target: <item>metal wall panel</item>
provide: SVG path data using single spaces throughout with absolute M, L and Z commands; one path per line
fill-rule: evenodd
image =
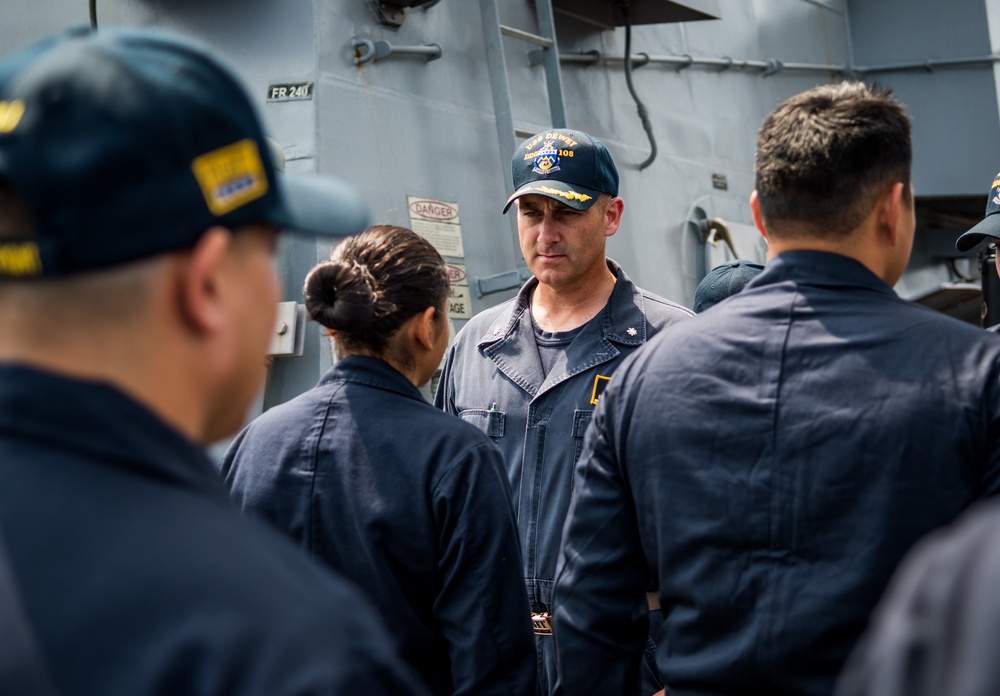
M 742 240 L 747 238 L 755 138 L 760 122 L 780 100 L 816 84 L 839 79 L 841 67 L 990 53 L 984 0 L 751 0 L 720 3 L 721 20 L 634 27 L 632 53 L 673 59 L 633 68 L 635 88 L 648 107 L 659 150 L 658 158 L 642 172 L 638 168 L 650 148 L 622 74 L 625 29 L 605 30 L 571 17 L 556 14 L 567 124 L 605 140 L 620 166 L 626 210 L 622 229 L 609 242 L 610 252 L 642 286 L 687 305 L 697 284 L 700 248 L 686 222 L 696 210 L 740 226 Z M 412 11 L 400 29 L 380 26 L 364 0 L 97 0 L 101 26 L 148 25 L 172 28 L 209 42 L 235 66 L 250 87 L 271 133 L 287 151 L 289 170 L 328 172 L 351 180 L 367 194 L 375 221 L 408 225 L 407 194 L 454 202 L 460 207 L 467 269 L 472 280 L 511 271 L 518 264 L 511 221 L 501 215 L 510 153 L 499 152 L 479 3 L 450 0 Z M 978 194 L 999 165 L 993 158 L 1000 148 L 995 70 L 982 67 L 878 75 L 900 94 L 915 119 L 915 179 L 920 195 Z M 550 126 L 543 66 L 529 64 L 530 44 L 503 38 L 515 128 L 526 135 Z M 10 7 L 0 28 L 0 53 L 9 52 L 66 24 L 87 22 L 87 4 L 82 0 L 39 0 Z M 305 357 L 279 359 L 271 373 L 267 401 L 274 404 L 310 387 L 331 361 L 327 344 L 313 324 L 307 333 Z M 303 275 L 330 250 L 314 240 L 284 240 L 279 263 L 287 300 L 299 300 Z M 401 54 L 355 66 L 354 39 L 383 40 L 399 47 L 438 44 L 443 52 L 437 60 Z M 911 295 L 947 276 L 943 266 L 922 251 L 918 240 L 916 260 L 900 287 Z M 501 23 L 537 33 L 535 6 L 527 0 L 497 0 Z M 275 103 L 265 101 L 268 84 L 314 81 L 313 100 Z M 512 296 L 510 290 L 472 300 L 476 312 Z M 588 65 L 572 61 L 574 54 L 599 51 L 602 61 Z M 715 59 L 715 64 L 679 65 L 680 56 Z M 760 254 L 760 242 L 746 240 L 744 256 Z
M 906 105 L 913 120 L 914 161 L 914 182 L 918 195 L 942 196 L 984 194 L 1000 163 L 1000 119 L 993 65 L 986 62 L 962 67 L 941 67 L 934 69 L 865 73 L 865 80 L 887 84 Z M 938 60 L 989 56 L 992 52 L 986 14 L 986 0 L 917 0 L 854 0 L 849 4 L 855 64 L 870 67 Z

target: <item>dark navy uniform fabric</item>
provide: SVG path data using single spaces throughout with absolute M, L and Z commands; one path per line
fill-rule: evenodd
M 336 363 L 313 390 L 268 411 L 248 426 L 231 446 L 223 462 L 223 474 L 242 508 L 282 529 L 315 556 L 354 580 L 374 599 L 405 660 L 421 673 L 435 694 L 534 694 L 535 657 L 526 596 L 520 577 L 520 557 L 508 487 L 498 449 L 476 429 L 432 407 L 403 375 L 382 360 L 350 355 Z
M 836 696 L 994 696 L 1000 692 L 1000 662 L 997 658 L 997 647 L 1000 643 L 1000 596 L 997 591 L 1000 572 L 1000 506 L 991 501 L 976 508 L 956 524 L 931 536 L 915 548 L 897 572 L 872 620 L 873 626 L 852 657 L 839 682 Z
M 609 266 L 618 279 L 607 304 L 595 320 L 587 324 L 545 376 L 539 356 L 530 311 L 530 298 L 538 280 L 529 280 L 514 299 L 474 316 L 458 335 L 447 357 L 436 397 L 436 405 L 481 428 L 502 450 L 512 490 L 524 558 L 524 575 L 533 612 L 551 612 L 552 590 L 562 528 L 572 491 L 572 474 L 595 404 L 619 364 L 660 329 L 692 316 L 689 310 L 638 288 L 618 265 L 609 260 Z M 554 661 L 543 654 L 548 666 L 542 668 L 554 680 Z M 550 650 L 551 640 L 543 637 L 538 649 Z
M 110 386 L 73 381 L 24 367 L 0 366 L 0 521 L 14 578 L 22 594 L 24 609 L 57 692 L 77 696 L 139 696 L 156 694 L 292 696 L 375 694 L 409 695 L 425 693 L 416 676 L 393 653 L 376 614 L 355 590 L 308 559 L 283 538 L 238 512 L 207 456 L 145 408 Z
M 0 693 L 19 694 L 29 694 L 33 696 L 57 696 L 49 674 L 49 670 L 41 653 L 35 633 L 26 615 L 20 589 L 15 579 L 0 526 L 0 626 L 2 630 L 2 648 L 0 652 Z
M 1000 490 L 1000 341 L 994 335 L 903 300 L 861 264 L 844 256 L 815 252 L 789 252 L 777 256 L 743 292 L 658 337 L 621 369 L 600 402 L 575 474 L 576 493 L 567 524 L 555 599 L 555 634 L 565 694 L 632 693 L 632 676 L 646 630 L 640 597 L 650 579 L 658 585 L 665 620 L 656 659 L 670 694 L 771 694 L 826 695 L 898 561 L 918 538 L 949 522 L 974 501 Z

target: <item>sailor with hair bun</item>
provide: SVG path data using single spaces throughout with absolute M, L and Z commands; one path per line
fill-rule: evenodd
M 429 405 L 417 389 L 428 382 L 441 362 L 450 335 L 445 306 L 450 292 L 446 266 L 433 245 L 406 228 L 381 225 L 339 243 L 328 260 L 311 270 L 303 287 L 307 310 L 330 334 L 338 360 L 313 389 L 264 413 L 240 434 L 223 459 L 222 470 L 234 498 L 248 512 L 285 532 L 309 553 L 351 579 L 373 599 L 406 662 L 423 677 L 433 694 L 499 694 L 531 696 L 535 693 L 535 654 L 509 487 L 500 452 L 483 432 Z

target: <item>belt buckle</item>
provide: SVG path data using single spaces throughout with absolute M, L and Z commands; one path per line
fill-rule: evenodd
M 540 636 L 552 636 L 553 634 L 552 628 L 550 620 L 550 615 L 546 612 L 539 613 L 532 613 L 531 618 L 534 630 L 534 634 Z

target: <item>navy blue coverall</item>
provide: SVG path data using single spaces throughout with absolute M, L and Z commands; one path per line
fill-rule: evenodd
M 0 364 L 0 524 L 23 611 L 57 693 L 78 696 L 137 696 L 149 694 L 183 694 L 187 696 L 354 696 L 358 694 L 425 695 L 418 677 L 396 655 L 375 611 L 356 589 L 309 559 L 285 539 L 237 510 L 206 454 L 140 404 L 110 386 L 71 380 L 24 367 Z
M 901 565 L 872 618 L 872 627 L 861 641 L 838 681 L 837 696 L 991 696 L 1000 692 L 1000 663 L 997 659 L 997 647 L 1000 643 L 1000 595 L 997 591 L 1000 566 L 1000 504 L 993 500 L 975 506 L 954 524 L 929 536 L 914 548 Z
M 533 613 L 551 613 L 553 585 L 561 532 L 571 496 L 573 467 L 582 446 L 583 436 L 601 392 L 620 363 L 660 329 L 692 316 L 689 310 L 638 288 L 617 264 L 609 260 L 609 267 L 618 279 L 607 304 L 598 317 L 584 328 L 546 376 L 537 350 L 530 311 L 530 298 L 538 280 L 529 280 L 514 299 L 477 315 L 461 330 L 448 354 L 436 397 L 436 405 L 481 428 L 501 448 L 511 485 L 524 559 L 524 576 Z M 555 664 L 551 637 L 540 636 L 542 693 L 550 693 L 555 684 Z
M 837 675 L 899 560 L 922 535 L 953 520 L 971 502 L 1000 490 L 1000 342 L 996 335 L 903 300 L 858 261 L 830 253 L 797 251 L 778 254 L 745 290 L 656 338 L 620 371 L 602 398 L 578 464 L 555 595 L 555 634 L 564 694 L 634 694 L 634 672 L 647 632 L 641 597 L 653 573 L 664 611 L 656 661 L 671 695 L 706 694 L 830 695 Z
M 531 696 L 535 688 L 535 656 L 526 595 L 520 576 L 520 556 L 508 485 L 499 452 L 487 437 L 471 426 L 432 407 L 407 378 L 381 359 L 350 355 L 337 362 L 314 389 L 264 413 L 238 436 L 224 458 L 222 469 L 232 494 L 244 509 L 289 534 L 308 552 L 356 582 L 375 602 L 404 659 L 423 676 L 434 694 L 496 694 Z

